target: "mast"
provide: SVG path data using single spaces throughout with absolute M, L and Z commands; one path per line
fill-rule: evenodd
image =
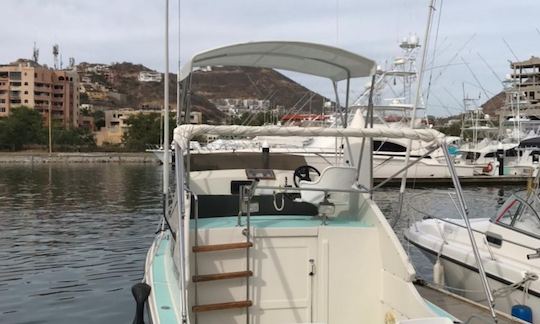
M 426 62 L 429 38 L 430 33 L 435 0 L 430 0 L 428 15 L 428 20 L 424 37 L 424 47 L 422 53 L 422 59 L 419 72 L 418 74 L 416 90 L 413 107 L 411 115 L 410 127 L 415 128 L 416 111 L 420 100 L 420 96 L 421 88 Z M 402 177 L 399 196 L 399 210 L 395 220 L 394 225 L 396 225 L 398 220 L 401 216 L 403 201 L 406 184 L 407 170 L 405 170 Z M 405 165 L 409 164 L 411 150 L 412 148 L 412 140 L 409 140 L 405 160 Z
M 164 216 L 166 216 L 168 200 L 169 178 L 169 152 L 170 148 L 169 129 L 169 43 L 169 0 L 165 0 L 165 62 L 164 85 L 164 124 L 163 128 L 164 132 L 163 137 L 164 160 L 163 167 L 163 188 L 164 210 Z

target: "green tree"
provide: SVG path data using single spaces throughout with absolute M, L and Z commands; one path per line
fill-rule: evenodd
M 1 120 L 0 123 L 0 146 L 12 150 L 21 150 L 25 145 L 34 144 L 42 144 L 45 142 L 46 132 L 43 126 L 43 120 L 41 114 L 37 111 L 25 106 L 21 106 L 16 108 L 11 109 L 8 117 Z
M 460 136 L 462 124 L 459 122 L 455 122 L 447 126 L 438 127 L 437 129 L 441 132 L 448 136 Z
M 68 128 L 66 129 L 58 127 L 53 130 L 53 142 L 55 145 L 81 147 L 81 146 L 89 148 L 96 146 L 95 140 L 90 130 L 83 128 Z
M 100 110 L 97 110 L 93 112 L 92 116 L 94 117 L 94 122 L 97 130 L 98 128 L 98 131 L 101 127 L 105 127 L 105 114 L 104 112 Z
M 123 143 L 128 150 L 143 151 L 146 147 L 147 144 L 159 144 L 161 136 L 160 133 L 160 114 L 156 113 L 145 114 L 141 114 L 131 115 L 126 121 L 129 127 L 123 138 Z
M 161 126 L 161 114 L 157 113 L 150 113 L 146 114 L 140 113 L 139 114 L 131 115 L 126 122 L 129 126 L 128 130 L 124 135 L 122 140 L 123 144 L 127 150 L 138 151 L 142 151 L 146 149 L 148 144 L 161 144 L 163 128 Z M 176 117 L 175 113 L 169 113 L 169 138 L 172 143 L 174 129 L 176 126 Z

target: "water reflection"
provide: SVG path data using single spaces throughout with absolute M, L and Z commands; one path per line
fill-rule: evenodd
M 161 169 L 154 165 L 69 164 L 71 165 L 0 166 L 0 308 L 0 323 L 126 323 L 132 320 L 134 306 L 129 288 L 142 277 L 143 261 L 154 234 L 160 212 Z M 464 187 L 465 195 L 472 217 L 490 217 L 506 197 L 523 188 L 519 187 Z M 410 204 L 414 203 L 429 212 L 435 212 L 444 217 L 459 217 L 446 188 L 417 188 L 408 191 L 404 199 Z M 392 220 L 398 209 L 398 188 L 386 188 L 374 196 L 386 216 Z M 427 278 L 431 277 L 431 266 L 422 254 L 402 241 L 419 274 Z M 414 221 L 424 217 L 416 214 L 406 205 L 397 227 L 398 237 Z
M 0 323 L 72 323 L 76 322 L 124 323 L 132 320 L 133 306 L 129 289 L 132 284 L 141 279 L 145 253 L 151 242 L 160 211 L 160 169 L 154 165 L 74 165 L 1 166 L 0 170 L 0 256 Z

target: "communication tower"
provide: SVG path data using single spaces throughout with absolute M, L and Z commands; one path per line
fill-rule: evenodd
M 34 42 L 33 51 L 33 61 L 36 63 L 38 63 L 39 55 L 39 50 L 36 46 L 36 42 Z
M 60 45 L 57 44 L 53 45 L 53 49 L 54 63 L 54 69 L 58 69 L 58 60 L 59 50 L 59 46 Z

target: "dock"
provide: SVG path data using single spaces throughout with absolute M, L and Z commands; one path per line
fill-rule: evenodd
M 464 323 L 492 323 L 492 319 L 488 307 L 447 291 L 438 288 L 431 284 L 423 282 L 418 282 L 414 285 L 422 297 L 426 300 L 444 310 Z M 498 324 L 517 323 L 528 323 L 514 318 L 507 314 L 497 311 Z

